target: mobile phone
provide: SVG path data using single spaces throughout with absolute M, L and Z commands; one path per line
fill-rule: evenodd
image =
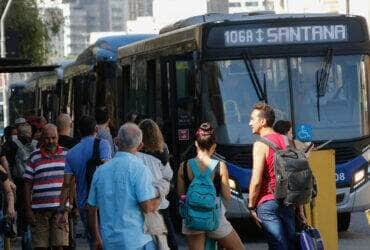
M 314 144 L 312 141 L 306 148 L 304 152 L 306 153 L 310 151 L 314 145 Z

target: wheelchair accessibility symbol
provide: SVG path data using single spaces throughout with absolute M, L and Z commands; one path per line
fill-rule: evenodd
M 297 137 L 300 141 L 307 142 L 312 141 L 312 127 L 309 125 L 305 124 L 301 124 L 296 127 L 296 133 Z

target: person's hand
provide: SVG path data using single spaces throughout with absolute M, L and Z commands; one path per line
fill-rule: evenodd
M 103 246 L 102 241 L 100 237 L 97 237 L 94 242 L 93 245 L 93 250 L 103 250 Z
M 28 224 L 33 225 L 35 224 L 35 217 L 33 211 L 31 209 L 27 209 L 25 212 L 25 219 Z
M 260 219 L 259 219 L 255 210 L 250 210 L 250 216 L 251 220 L 255 222 L 257 226 L 261 228 L 262 227 L 261 223 L 262 223 Z
M 300 212 L 298 214 L 299 219 L 302 224 L 307 224 L 307 219 L 305 215 L 303 210 L 300 210 Z
M 8 206 L 7 211 L 7 215 L 6 213 L 7 217 L 8 217 L 12 219 L 15 219 L 16 215 L 16 210 L 15 212 L 14 206 Z
M 65 214 L 61 212 L 58 212 L 56 216 L 56 221 L 59 226 L 64 225 L 68 222 L 67 221 Z
M 10 182 L 10 186 L 12 191 L 15 193 L 17 188 L 15 184 L 11 181 Z

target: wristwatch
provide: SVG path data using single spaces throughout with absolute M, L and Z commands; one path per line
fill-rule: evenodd
M 253 211 L 257 210 L 256 209 L 256 207 L 254 206 L 248 206 L 248 210 Z

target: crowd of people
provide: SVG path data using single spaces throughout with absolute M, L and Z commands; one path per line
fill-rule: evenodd
M 55 123 L 47 123 L 45 118 L 17 118 L 14 125 L 6 128 L 0 156 L 0 178 L 2 182 L 4 211 L 0 211 L 0 216 L 11 223 L 17 218 L 18 235 L 22 237 L 22 249 L 76 249 L 75 228 L 78 218 L 82 222 L 90 249 L 127 250 L 142 249 L 177 249 L 176 235 L 169 211 L 169 200 L 165 197 L 169 194 L 174 174 L 169 162 L 170 153 L 158 125 L 152 119 L 139 119 L 135 114 L 115 133 L 110 130 L 108 112 L 102 109 L 96 111 L 96 117 L 86 116 L 81 117 L 76 125 L 78 129 L 79 139 L 72 137 L 72 120 L 68 114 L 60 114 Z M 209 249 L 208 239 L 214 239 L 222 249 L 244 249 L 241 239 L 225 216 L 224 202 L 231 199 L 228 170 L 225 163 L 211 158 L 216 149 L 216 140 L 215 131 L 209 123 L 202 123 L 195 133 L 196 156 L 180 164 L 177 173 L 177 191 L 179 199 L 187 210 L 183 218 L 182 232 L 186 237 L 189 249 Z M 273 191 L 275 180 L 273 165 L 274 150 L 259 142 L 255 142 L 253 150 L 253 171 L 249 192 L 248 208 L 253 219 L 260 225 L 266 234 L 270 249 L 294 249 L 295 207 L 282 204 L 274 199 Z M 254 106 L 249 125 L 254 133 L 266 138 L 283 148 L 292 142 L 292 138 L 289 134 L 290 125 L 278 123 L 274 131 L 272 127 L 275 119 L 274 112 L 270 105 L 258 103 Z M 191 205 L 193 190 L 199 188 L 197 193 L 211 179 L 210 189 L 202 189 L 207 194 L 202 194 L 204 199 L 215 196 L 214 205 L 209 211 L 215 214 L 217 218 L 210 218 L 206 216 L 196 225 L 186 216 L 192 216 L 194 220 L 203 216 L 191 214 L 196 205 Z M 215 224 L 212 229 L 207 228 L 206 218 Z M 297 208 L 302 219 L 304 215 L 302 208 Z M 93 171 L 89 180 L 89 171 Z

